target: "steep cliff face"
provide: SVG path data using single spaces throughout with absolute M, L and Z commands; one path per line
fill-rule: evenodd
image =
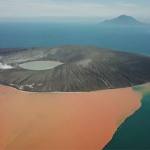
M 12 69 L 0 69 L 0 83 L 3 84 L 12 86 L 18 89 L 30 91 L 47 92 L 53 92 L 58 91 L 62 92 L 85 91 L 91 91 L 98 90 L 131 86 L 144 83 L 150 81 L 150 57 L 134 54 L 127 53 L 93 47 L 75 46 L 66 46 L 57 48 L 30 49 L 24 50 L 11 52 L 1 56 L 0 62 L 12 66 Z M 50 60 L 62 62 L 62 64 L 52 69 L 44 70 L 29 70 L 19 67 L 19 64 L 25 62 L 33 61 L 36 60 Z

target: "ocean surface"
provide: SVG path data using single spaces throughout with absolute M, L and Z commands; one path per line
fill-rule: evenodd
M 150 26 L 135 27 L 131 26 L 126 27 L 104 26 L 99 23 L 68 23 L 36 22 L 0 22 L 0 48 L 16 48 L 47 47 L 51 47 L 63 45 L 93 45 L 98 47 L 109 48 L 117 50 L 127 51 L 132 52 L 146 54 L 150 55 Z

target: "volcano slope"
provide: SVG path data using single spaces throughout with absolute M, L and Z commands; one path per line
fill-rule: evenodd
M 64 47 L 52 48 L 43 48 L 21 49 L 16 49 L 12 50 L 8 49 L 1 49 L 0 58 L 0 63 L 11 67 L 3 69 L 0 69 L 0 83 L 4 85 L 8 85 L 16 88 L 22 90 L 36 92 L 73 92 L 90 91 L 106 89 L 120 88 L 132 86 L 145 83 L 150 81 L 150 58 L 142 55 L 124 52 L 119 52 L 111 50 L 98 48 L 90 46 L 62 46 Z M 25 69 L 19 66 L 26 62 L 31 62 L 34 61 L 55 61 L 60 62 L 60 65 L 50 69 L 42 70 L 37 70 Z

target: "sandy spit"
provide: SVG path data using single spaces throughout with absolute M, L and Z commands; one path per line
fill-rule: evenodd
M 0 150 L 99 150 L 103 148 L 111 139 L 113 135 L 119 126 L 123 121 L 137 110 L 141 105 L 141 95 L 129 88 L 91 92 L 79 93 L 35 93 L 23 92 L 10 87 L 4 86 L 0 86 Z

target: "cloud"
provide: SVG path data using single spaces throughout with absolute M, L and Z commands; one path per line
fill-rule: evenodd
M 53 0 L 0 0 L 0 17 L 32 17 L 53 16 L 70 16 L 91 17 L 109 17 L 118 15 L 122 14 L 133 15 L 139 17 L 145 16 L 146 17 L 150 17 L 150 11 L 148 5 L 144 4 L 145 0 L 143 0 L 143 3 L 140 3 L 134 0 L 104 0 Z
M 44 16 L 84 16 L 88 15 L 91 16 L 96 15 L 98 14 L 100 9 L 104 7 L 103 5 L 90 3 L 69 3 L 62 3 L 58 4 L 54 3 L 50 3 L 42 2 L 44 3 L 38 2 L 32 2 L 34 1 L 28 2 L 30 1 L 18 2 L 16 3 L 8 1 L 6 4 L 6 2 L 0 3 L 0 15 L 3 16 L 10 17 L 12 16 L 21 17 Z

